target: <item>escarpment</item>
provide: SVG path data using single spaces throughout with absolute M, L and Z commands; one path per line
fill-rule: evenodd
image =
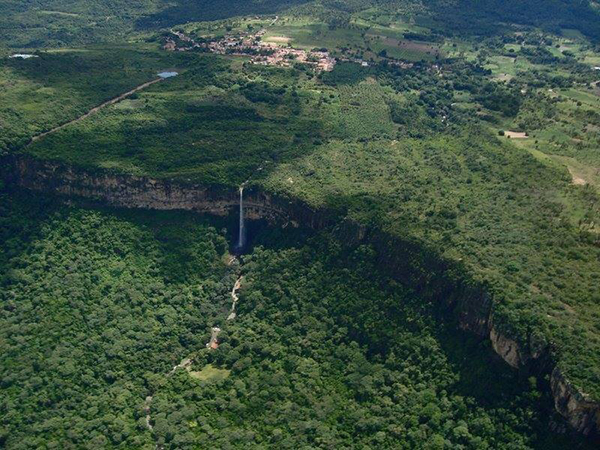
M 184 210 L 223 216 L 229 214 L 231 209 L 239 205 L 239 195 L 237 189 L 214 187 L 165 179 L 158 179 L 99 170 L 89 171 L 50 161 L 44 161 L 24 156 L 11 156 L 4 161 L 8 167 L 8 181 L 26 189 L 69 197 L 97 201 L 110 206 L 126 208 L 140 208 L 160 210 Z M 248 187 L 244 194 L 244 208 L 246 219 L 265 219 L 271 222 L 296 222 L 315 229 L 322 228 L 331 222 L 329 215 L 322 211 L 315 211 L 300 203 L 282 199 Z
M 244 213 L 247 220 L 263 219 L 270 222 L 295 226 L 300 225 L 317 230 L 334 225 L 340 240 L 349 243 L 368 243 L 376 250 L 380 267 L 401 282 L 411 286 L 422 296 L 436 300 L 445 311 L 452 314 L 459 328 L 473 333 L 482 338 L 489 338 L 493 349 L 505 362 L 514 368 L 532 373 L 550 375 L 550 385 L 556 409 L 574 429 L 583 434 L 597 436 L 600 429 L 600 404 L 583 393 L 570 383 L 554 362 L 550 345 L 532 337 L 518 339 L 505 333 L 494 313 L 493 298 L 485 287 L 471 280 L 465 269 L 427 249 L 422 244 L 385 233 L 343 218 L 338 212 L 312 208 L 299 200 L 283 198 L 261 190 L 253 185 L 244 189 Z M 71 199 L 78 198 L 100 202 L 114 207 L 166 210 L 185 210 L 224 216 L 239 208 L 239 190 L 234 188 L 214 187 L 165 179 L 155 179 L 100 170 L 89 171 L 55 162 L 39 160 L 24 156 L 11 156 L 1 161 L 7 170 L 4 177 L 8 183 L 25 189 L 53 194 Z

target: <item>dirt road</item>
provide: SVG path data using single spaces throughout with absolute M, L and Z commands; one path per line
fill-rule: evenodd
M 39 140 L 48 135 L 56 132 L 72 124 L 80 121 L 96 113 L 100 110 L 106 107 L 121 101 L 137 92 L 163 80 L 163 78 L 158 78 L 145 83 L 129 91 L 103 103 L 93 108 L 85 114 L 75 119 L 54 128 L 48 131 L 35 136 L 31 139 L 30 144 Z

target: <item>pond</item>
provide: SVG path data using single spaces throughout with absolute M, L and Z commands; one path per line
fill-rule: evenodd
M 158 76 L 162 78 L 167 78 L 174 77 L 178 75 L 178 72 L 172 71 L 166 71 L 158 73 Z

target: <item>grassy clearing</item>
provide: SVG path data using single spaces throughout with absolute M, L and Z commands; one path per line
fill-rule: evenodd
M 208 364 L 199 371 L 190 371 L 189 374 L 192 378 L 202 381 L 209 382 L 214 382 L 221 381 L 226 379 L 230 376 L 231 370 L 216 368 L 212 364 Z
M 364 40 L 361 34 L 361 30 L 355 29 L 338 28 L 331 30 L 323 23 L 313 23 L 305 24 L 281 25 L 277 25 L 268 29 L 265 39 L 269 39 L 280 36 L 285 36 L 290 39 L 290 43 L 295 47 L 305 49 L 320 48 L 324 47 L 333 50 L 343 47 L 348 47 L 363 46 Z
M 600 108 L 600 97 L 594 92 L 588 92 L 578 89 L 567 89 L 569 90 L 560 91 L 560 95 L 576 102 L 581 102 L 581 103 L 594 108 Z
M 518 76 L 519 72 L 533 69 L 534 67 L 527 59 L 520 57 L 498 56 L 493 56 L 487 59 L 489 61 L 484 67 L 487 69 L 491 70 L 494 75 L 499 77 L 505 75 L 509 75 L 512 77 Z
M 79 17 L 80 14 L 66 12 L 58 11 L 52 11 L 42 10 L 44 11 L 39 11 L 39 14 L 44 15 L 55 15 L 69 17 Z
M 338 56 L 343 56 L 345 52 L 349 51 L 361 53 L 364 59 L 379 59 L 377 55 L 385 49 L 388 57 L 411 61 L 430 60 L 442 55 L 441 49 L 437 45 L 422 41 L 412 41 L 404 38 L 404 34 L 412 27 L 403 27 L 396 23 L 387 27 L 362 20 L 360 26 L 356 22 L 354 27 L 341 27 L 333 29 L 324 23 L 305 20 L 283 20 L 275 26 L 269 27 L 264 37 L 264 41 L 282 44 L 289 43 L 295 47 L 305 49 L 326 48 Z
M 590 184 L 596 187 L 600 187 L 600 167 L 595 167 L 583 164 L 578 161 L 575 158 L 571 157 L 556 155 L 551 155 L 551 158 L 565 165 L 569 170 L 573 178 L 573 184 L 580 185 Z
M 586 37 L 578 30 L 576 29 L 572 29 L 564 28 L 561 30 L 563 36 L 569 39 L 576 40 L 586 41 Z

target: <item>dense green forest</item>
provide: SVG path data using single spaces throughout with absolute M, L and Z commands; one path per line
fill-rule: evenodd
M 551 406 L 536 378 L 521 379 L 492 356 L 487 347 L 453 331 L 436 315 L 437 305 L 418 298 L 410 289 L 376 273 L 374 252 L 367 246 L 345 247 L 329 232 L 316 237 L 293 238 L 277 233 L 261 233 L 253 239 L 263 244 L 244 257 L 238 315 L 234 321 L 225 321 L 238 265 L 225 266 L 226 242 L 221 232 L 194 216 L 174 213 L 118 212 L 67 207 L 14 192 L 3 193 L 1 214 L 2 332 L 0 412 L 4 418 L 0 438 L 5 448 L 90 448 L 107 447 L 148 448 L 156 443 L 163 448 L 257 448 L 261 447 L 386 448 L 563 448 L 567 441 L 545 429 L 560 419 L 551 414 Z M 219 349 L 211 351 L 204 349 L 212 325 L 222 326 Z M 187 356 L 195 359 L 190 369 L 171 369 Z M 145 421 L 148 395 L 153 396 L 149 407 L 150 429 Z M 576 448 L 585 448 L 576 440 L 568 440 Z
M 247 253 L 231 257 L 238 216 L 212 220 L 184 212 L 120 211 L 19 191 L 0 168 L 0 448 L 467 448 L 471 449 L 589 448 L 555 411 L 547 373 L 556 366 L 581 397 L 600 403 L 600 5 L 594 0 L 315 0 L 87 2 L 79 0 L 0 0 L 0 165 L 6 156 L 51 160 L 92 174 L 109 172 L 197 185 L 236 195 L 240 186 L 278 198 L 278 206 L 303 204 L 339 225 L 318 231 L 251 223 Z M 480 292 L 492 299 L 494 328 L 525 351 L 544 354 L 542 365 L 510 370 L 487 343 L 457 331 L 456 317 L 444 309 L 452 287 Z M 357 243 L 342 232 L 349 225 L 381 240 Z M 236 318 L 228 320 L 235 281 L 241 282 Z M 336 64 L 323 70 L 313 62 L 323 52 Z M 278 64 L 266 59 L 282 49 L 295 51 Z M 217 349 L 206 349 L 214 326 L 220 327 Z M 238 54 L 237 40 L 252 48 Z M 157 81 L 162 71 L 178 75 Z M 381 261 L 397 262 L 396 272 Z
M 188 216 L 158 216 L 154 214 L 118 215 L 102 211 L 70 209 L 16 194 L 2 193 L 0 248 L 2 346 L 0 412 L 2 419 L 0 441 L 5 448 L 97 448 L 110 444 L 127 443 L 128 447 L 147 448 L 153 440 L 140 425 L 144 399 L 158 379 L 186 356 L 189 349 L 203 346 L 208 339 L 209 328 L 228 300 L 230 282 L 222 259 L 227 248 L 225 238 L 212 227 Z
M 101 167 L 160 177 L 172 177 L 236 187 L 249 178 L 275 192 L 301 199 L 316 207 L 333 209 L 362 222 L 421 242 L 442 255 L 461 262 L 475 279 L 497 295 L 499 305 L 496 312 L 507 332 L 525 342 L 538 333 L 554 344 L 552 351 L 569 377 L 595 395 L 600 384 L 597 297 L 598 257 L 597 238 L 598 194 L 590 185 L 584 189 L 570 187 L 568 172 L 494 137 L 472 108 L 456 108 L 457 96 L 468 96 L 488 111 L 492 121 L 506 121 L 525 116 L 527 106 L 517 84 L 499 84 L 488 79 L 488 71 L 476 64 L 448 61 L 444 78 L 420 64 L 404 71 L 382 63 L 365 69 L 355 64 L 340 64 L 331 72 L 316 76 L 308 71 L 264 68 L 201 55 L 186 73 L 33 144 L 26 151 L 41 158 L 58 159 L 90 168 Z M 572 74 L 570 84 L 591 79 L 591 72 Z
M 598 74 L 582 62 L 595 53 L 583 44 L 545 35 L 542 45 L 537 31 L 528 35 L 502 39 L 491 37 L 474 47 L 445 45 L 448 56 L 434 64 L 423 60 L 405 68 L 392 64 L 387 57 L 374 60 L 367 66 L 342 61 L 330 72 L 320 73 L 299 64 L 288 69 L 251 65 L 245 59 L 190 53 L 182 75 L 149 88 L 86 119 L 32 144 L 24 151 L 38 157 L 65 161 L 94 170 L 98 167 L 140 175 L 177 178 L 234 187 L 249 179 L 275 193 L 303 199 L 314 207 L 333 209 L 363 223 L 421 243 L 445 258 L 458 262 L 465 274 L 495 294 L 498 304 L 495 314 L 506 333 L 525 343 L 536 335 L 551 346 L 551 353 L 569 379 L 596 397 L 600 386 L 597 295 L 598 265 L 598 194 L 592 176 L 585 187 L 571 185 L 573 175 L 584 161 L 598 168 L 597 133 L 576 133 L 594 118 L 593 107 L 567 95 L 587 95 Z M 497 129 L 529 130 L 536 138 L 513 146 Z M 511 54 L 522 69 L 523 80 L 510 78 L 513 68 L 504 61 Z M 546 130 L 560 126 L 567 135 L 562 143 Z M 557 45 L 570 49 L 576 57 L 553 53 Z M 360 33 L 348 36 L 359 43 Z M 459 50 L 463 58 L 449 55 Z

